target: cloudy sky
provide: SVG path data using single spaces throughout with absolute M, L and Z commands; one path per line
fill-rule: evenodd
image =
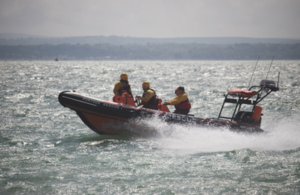
M 58 36 L 86 36 L 103 35 L 107 36 L 112 35 L 138 37 L 159 37 L 163 38 L 170 37 L 242 37 L 265 38 L 300 38 L 300 0 L 0 0 L 0 33 L 16 33 L 57 37 Z

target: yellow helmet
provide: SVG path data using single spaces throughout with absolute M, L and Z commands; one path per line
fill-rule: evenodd
M 142 84 L 143 89 L 145 90 L 149 88 L 150 88 L 150 83 L 148 81 L 144 81 Z
M 128 80 L 128 76 L 127 73 L 123 73 L 120 75 L 120 79 L 127 81 Z

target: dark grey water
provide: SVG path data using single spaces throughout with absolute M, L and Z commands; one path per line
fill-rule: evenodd
M 262 127 L 266 133 L 249 135 L 231 132 L 225 129 L 208 129 L 201 127 L 169 125 L 154 118 L 142 122 L 160 134 L 154 137 L 145 137 L 99 136 L 84 125 L 74 112 L 61 106 L 56 99 L 60 91 L 73 89 L 80 93 L 100 99 L 108 100 L 112 99 L 112 89 L 121 72 L 128 72 L 134 95 L 142 93 L 141 83 L 147 79 L 163 101 L 174 98 L 174 89 L 180 85 L 185 86 L 193 107 L 191 112 L 200 117 L 217 117 L 223 98 L 222 94 L 234 87 L 247 87 L 256 61 L 62 61 L 58 62 L 44 61 L 0 61 L 0 173 L 0 194 L 300 194 L 300 78 L 300 61 L 274 61 L 268 79 L 277 80 L 277 71 L 281 72 L 280 92 L 271 95 L 261 104 L 264 113 Z M 252 83 L 257 85 L 261 79 L 265 79 L 270 63 L 269 61 L 260 61 Z

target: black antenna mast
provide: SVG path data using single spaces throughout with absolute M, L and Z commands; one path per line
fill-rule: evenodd
M 250 82 L 251 84 L 252 78 L 253 76 L 258 63 L 260 57 L 258 57 L 257 62 L 254 69 L 250 80 L 248 85 L 248 89 L 250 86 Z
M 270 72 L 270 68 L 271 68 L 273 62 L 274 56 L 273 56 L 269 69 L 269 71 L 267 73 L 266 80 L 267 80 L 269 72 Z
M 270 69 L 272 65 L 274 57 L 274 55 L 271 62 L 271 63 L 269 67 L 269 69 L 267 73 L 266 80 L 264 83 L 263 90 L 265 87 L 265 85 L 267 81 L 268 75 L 270 71 Z M 262 91 L 261 92 L 262 94 Z

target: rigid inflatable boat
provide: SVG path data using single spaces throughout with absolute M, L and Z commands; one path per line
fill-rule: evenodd
M 233 131 L 244 132 L 264 132 L 260 127 L 262 118 L 262 107 L 258 106 L 261 101 L 271 93 L 279 90 L 278 83 L 276 87 L 276 82 L 269 80 L 262 80 L 258 86 L 251 86 L 248 90 L 240 89 L 232 89 L 226 94 L 224 94 L 224 100 L 219 113 L 218 118 L 199 118 L 192 115 L 184 115 L 171 113 L 166 105 L 161 104 L 161 101 L 157 101 L 157 110 L 145 108 L 141 106 L 137 106 L 133 98 L 129 96 L 126 92 L 121 95 L 123 96 L 114 96 L 113 101 L 102 100 L 82 95 L 78 93 L 70 91 L 64 91 L 59 94 L 58 99 L 61 104 L 62 105 L 76 112 L 83 122 L 92 130 L 99 134 L 113 135 L 126 134 L 125 128 L 108 128 L 117 125 L 122 125 L 126 123 L 130 125 L 136 125 L 137 120 L 145 118 L 150 118 L 156 116 L 162 120 L 171 123 L 188 124 L 211 127 L 226 127 Z M 229 112 L 224 111 L 229 108 L 231 109 L 231 113 L 228 117 L 223 115 Z

